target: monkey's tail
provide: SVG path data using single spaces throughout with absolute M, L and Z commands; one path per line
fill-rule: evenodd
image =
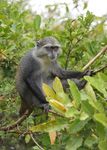
M 0 128 L 0 131 L 6 131 L 11 130 L 18 126 L 19 125 L 28 117 L 29 117 L 29 116 L 32 112 L 33 111 L 26 110 L 26 111 L 17 121 L 10 125 L 3 127 Z

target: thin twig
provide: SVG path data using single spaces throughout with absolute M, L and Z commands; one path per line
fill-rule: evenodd
M 102 71 L 106 68 L 107 68 L 107 63 L 105 66 L 93 72 L 95 74 Z
M 12 124 L 9 125 L 5 127 L 0 127 L 0 131 L 6 131 L 11 130 L 21 124 L 21 123 L 32 113 L 27 110 L 22 117 L 20 117 L 17 121 Z
M 30 133 L 30 136 L 33 141 L 38 147 L 40 150 L 46 150 L 40 146 L 34 138 L 32 133 L 31 135 Z
M 31 131 L 28 130 L 26 131 L 16 129 L 14 130 L 9 130 L 4 133 L 14 133 L 20 135 L 24 135 L 31 134 Z
M 8 131 L 13 129 L 20 125 L 20 124 L 32 113 L 27 110 L 22 117 L 21 117 L 15 122 L 14 123 L 4 127 L 0 127 L 0 131 L 7 131 L 8 133 Z M 54 114 L 60 117 L 63 117 L 64 119 L 64 116 L 55 112 L 51 110 L 49 110 L 49 114 L 50 113 Z M 40 113 L 34 116 L 36 116 L 36 117 L 43 114 L 44 113 Z M 18 130 L 17 132 L 20 134 L 20 133 Z
M 89 61 L 87 65 L 85 65 L 82 69 L 82 71 L 84 71 L 90 67 L 96 60 L 97 59 L 103 54 L 107 51 L 107 44 L 105 47 L 101 49 L 101 50 L 93 59 Z

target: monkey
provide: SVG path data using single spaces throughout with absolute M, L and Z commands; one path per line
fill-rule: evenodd
M 50 86 L 52 86 L 52 83 L 56 76 L 60 78 L 61 81 L 64 88 L 68 87 L 67 79 L 74 79 L 74 81 L 77 85 L 79 89 L 83 88 L 86 83 L 86 81 L 81 81 L 79 82 L 80 79 L 89 74 L 87 71 L 83 72 L 67 70 L 61 68 L 57 61 L 58 56 L 60 55 L 62 50 L 59 41 L 54 37 L 50 36 L 39 40 L 34 48 L 33 48 L 24 55 L 20 61 L 16 77 L 16 87 L 21 99 L 21 105 L 19 113 L 21 117 L 26 111 L 27 110 L 29 110 L 29 112 L 32 112 L 35 107 L 39 107 L 43 109 L 47 112 L 49 110 L 49 106 L 48 102 L 47 102 L 42 88 L 42 84 L 45 83 L 49 85 Z

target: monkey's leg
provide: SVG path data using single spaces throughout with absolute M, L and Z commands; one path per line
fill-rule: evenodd
M 20 116 L 23 116 L 26 111 L 28 110 L 29 115 L 31 112 L 32 114 L 32 109 L 28 107 L 24 101 L 21 101 L 21 104 L 19 112 Z
M 83 79 L 83 80 L 78 81 L 78 83 L 75 82 L 77 81 L 74 81 L 76 84 L 79 90 L 83 89 L 85 86 L 87 82 L 87 81 Z

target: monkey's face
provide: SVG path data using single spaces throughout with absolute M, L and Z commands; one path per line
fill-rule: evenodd
M 56 60 L 58 56 L 60 53 L 61 49 L 59 45 L 53 45 L 55 46 L 51 45 L 48 44 L 48 45 L 43 46 L 42 48 L 38 49 L 38 54 L 37 55 L 42 58 L 44 57 L 50 60 L 51 61 L 52 61 Z
M 56 60 L 61 51 L 60 44 L 59 43 L 55 38 L 51 37 L 47 37 L 37 42 L 37 56 L 42 58 L 45 57 L 45 58 L 51 60 L 49 61 L 53 61 Z
M 59 45 L 51 46 L 53 45 L 48 45 L 44 47 L 44 51 L 46 51 L 46 54 L 51 61 L 52 61 L 56 60 L 60 52 L 60 46 Z

